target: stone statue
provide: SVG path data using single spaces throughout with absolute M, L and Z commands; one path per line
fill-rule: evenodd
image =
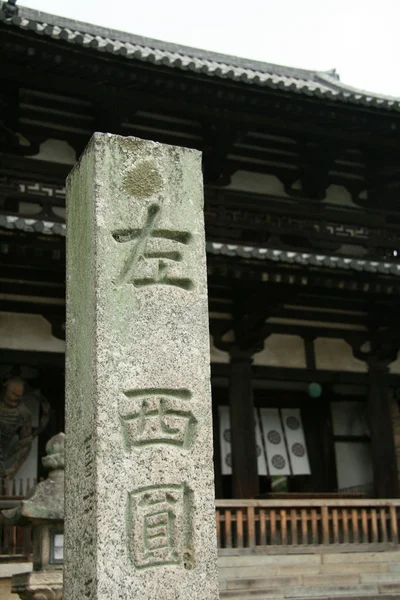
M 29 454 L 33 440 L 47 425 L 50 413 L 50 404 L 37 389 L 28 393 L 36 397 L 41 406 L 42 414 L 38 428 L 32 431 L 32 416 L 30 410 L 23 402 L 23 398 L 26 393 L 26 384 L 20 376 L 13 376 L 5 381 L 0 399 L 0 478 L 13 478 Z
M 32 443 L 33 438 L 32 431 L 32 416 L 30 410 L 24 405 L 22 401 L 25 390 L 25 382 L 21 377 L 15 376 L 7 380 L 4 385 L 2 396 L 0 400 L 0 477 L 12 478 L 26 459 L 29 453 Z M 7 461 L 14 456 L 13 464 L 8 468 L 6 468 Z M 15 443 L 15 437 L 19 438 Z

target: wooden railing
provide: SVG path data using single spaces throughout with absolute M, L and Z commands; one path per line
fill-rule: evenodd
M 216 500 L 216 516 L 219 554 L 274 553 L 292 553 L 378 551 L 400 548 L 400 500 L 335 499 L 331 500 L 299 499 L 281 500 Z M 0 561 L 19 560 L 30 560 L 32 551 L 31 531 L 29 527 L 10 526 L 4 524 L 2 516 L 0 516 Z M 20 497 L 9 497 L 1 496 L 0 501 L 0 510 L 14 506 L 20 501 Z
M 0 526 L 0 562 L 18 561 L 22 562 L 31 560 L 32 550 L 31 527 L 26 527 L 5 525 L 1 521 Z
M 22 498 L 27 496 L 31 490 L 36 484 L 38 480 L 31 478 L 18 478 L 12 479 L 0 478 L 0 500 L 6 498 L 12 497 L 17 501 Z
M 21 562 L 31 560 L 32 552 L 32 536 L 30 527 L 24 527 L 5 524 L 3 516 L 1 512 L 4 509 L 12 508 L 22 500 L 23 496 L 1 495 L 0 496 L 0 562 L 21 561 Z
M 399 544 L 400 514 L 400 500 L 362 500 L 358 499 L 312 500 L 216 500 L 216 510 L 218 545 L 220 554 L 265 553 L 332 552 L 375 551 L 396 548 Z

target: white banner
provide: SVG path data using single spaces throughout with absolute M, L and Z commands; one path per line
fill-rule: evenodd
M 281 412 L 290 460 L 291 465 L 292 475 L 310 475 L 310 469 L 308 457 L 300 411 L 299 409 L 294 408 L 292 409 L 282 409 Z
M 278 409 L 272 408 L 260 409 L 263 436 L 266 449 L 268 464 L 268 468 L 270 476 L 281 475 L 291 475 L 290 466 L 280 417 Z
M 310 474 L 310 469 L 301 416 L 299 409 L 285 409 L 269 408 L 259 410 L 255 409 L 255 428 L 258 474 L 264 476 L 268 475 L 275 476 L 306 475 Z M 232 475 L 232 459 L 230 414 L 228 406 L 219 406 L 220 441 L 221 457 L 221 467 L 222 475 Z M 244 445 L 247 440 L 243 440 Z

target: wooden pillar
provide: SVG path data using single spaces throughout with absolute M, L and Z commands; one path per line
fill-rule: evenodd
M 221 449 L 219 436 L 220 428 L 220 424 L 219 417 L 218 408 L 213 399 L 213 404 L 212 408 L 213 414 L 213 453 L 214 469 L 215 491 L 215 499 L 222 499 L 223 497 L 221 463 Z
M 254 409 L 251 366 L 252 362 L 252 353 L 248 351 L 242 351 L 235 346 L 230 349 L 231 362 L 230 383 L 230 409 L 231 431 L 233 498 L 238 499 L 247 499 L 254 498 L 258 493 L 258 481 Z
M 371 437 L 372 457 L 375 491 L 378 498 L 397 498 L 399 494 L 399 486 L 391 407 L 388 380 L 389 371 L 386 363 L 372 360 L 368 361 L 369 371 L 368 409 Z

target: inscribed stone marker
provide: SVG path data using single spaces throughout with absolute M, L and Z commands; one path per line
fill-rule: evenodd
M 106 134 L 95 134 L 79 163 L 70 176 L 67 187 L 67 336 L 65 585 L 64 600 L 213 600 L 218 598 L 208 334 L 208 322 L 202 188 L 199 152 Z

